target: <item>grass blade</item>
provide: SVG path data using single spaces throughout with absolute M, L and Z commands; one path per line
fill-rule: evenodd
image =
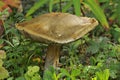
M 27 12 L 26 16 L 30 16 L 32 14 L 44 4 L 49 0 L 40 0 L 34 4 L 33 7 L 32 6 L 28 12 Z
M 100 7 L 95 1 L 96 0 L 85 0 L 85 1 L 84 5 L 85 3 L 88 7 L 89 5 L 89 7 L 92 11 L 96 17 L 100 22 L 105 29 L 109 29 L 109 25 L 107 21 L 106 17 L 103 11 Z
M 75 13 L 78 17 L 79 16 L 81 15 L 80 6 L 80 0 L 73 0 L 74 10 L 75 8 Z
M 49 3 L 49 12 L 52 12 L 53 6 L 53 0 L 50 0 Z
M 63 7 L 62 12 L 67 12 L 67 11 L 71 6 L 72 5 L 72 1 L 70 1 Z

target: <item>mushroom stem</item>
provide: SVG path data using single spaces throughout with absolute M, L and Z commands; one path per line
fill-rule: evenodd
M 60 49 L 61 45 L 55 44 L 50 44 L 48 47 L 47 54 L 46 55 L 45 66 L 45 70 L 49 68 L 51 66 L 53 66 L 55 69 L 59 64 L 59 63 Z

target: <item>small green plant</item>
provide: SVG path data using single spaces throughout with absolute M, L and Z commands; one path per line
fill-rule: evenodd
M 41 80 L 41 78 L 38 72 L 39 72 L 39 67 L 37 66 L 30 66 L 29 65 L 28 70 L 25 74 L 25 79 L 28 80 Z
M 3 63 L 3 57 L 1 58 L 0 56 L 0 80 L 5 80 L 3 79 L 12 80 L 32 80 L 30 79 L 39 80 L 109 80 L 119 80 L 120 78 L 120 27 L 119 29 L 120 23 L 120 1 L 118 0 L 26 0 L 22 0 L 25 5 L 24 7 L 23 5 L 24 11 L 23 13 L 16 13 L 16 10 L 12 8 L 13 10 L 11 14 L 8 13 L 7 9 L 3 10 L 0 14 L 0 19 L 4 20 L 3 24 L 4 28 L 4 32 L 0 38 L 0 45 L 3 44 L 2 50 L 3 48 L 6 52 L 6 58 Z M 44 51 L 46 51 L 46 45 L 42 45 L 29 40 L 22 36 L 20 34 L 15 28 L 14 25 L 15 23 L 23 21 L 25 18 L 25 13 L 27 18 L 28 19 L 35 16 L 36 16 L 40 14 L 51 12 L 59 12 L 59 11 L 63 12 L 67 12 L 78 15 L 79 16 L 85 16 L 96 17 L 99 21 L 101 24 L 93 31 L 82 38 L 82 39 L 64 46 L 63 48 L 62 57 L 61 56 L 60 61 L 63 65 L 60 69 L 56 70 L 52 68 L 48 71 L 45 72 L 45 76 L 42 72 L 43 72 L 43 65 L 42 65 L 44 61 Z M 40 72 L 38 68 L 33 66 L 29 67 L 28 71 L 27 71 L 27 67 L 30 65 L 41 65 L 40 67 Z M 40 58 L 40 62 L 34 62 L 33 59 L 38 57 Z M 110 28 L 110 31 L 105 31 L 102 27 L 106 28 Z M 5 19 L 4 19 L 4 15 L 8 15 L 9 17 Z M 44 78 L 39 78 L 40 76 L 44 75 Z M 10 74 L 9 78 L 7 78 L 8 76 Z M 37 69 L 36 71 L 33 69 Z M 26 71 L 28 72 L 24 73 Z M 105 20 L 107 19 L 108 21 Z M 8 73 L 9 70 L 9 74 Z
M 77 78 L 77 76 L 78 78 L 80 74 L 80 70 L 78 69 L 73 69 L 69 72 L 65 69 L 61 69 L 61 73 L 63 77 L 65 77 L 66 80 L 76 80 Z
M 58 80 L 60 78 L 60 74 L 58 74 L 57 76 L 56 71 L 52 66 L 47 70 L 45 70 L 43 78 L 43 80 Z
M 0 80 L 2 80 L 8 77 L 9 75 L 8 71 L 2 66 L 3 64 L 2 58 L 3 59 L 7 58 L 6 57 L 6 53 L 4 51 L 0 50 Z
M 109 74 L 109 69 L 106 69 L 103 71 L 96 72 L 96 77 L 92 78 L 92 80 L 108 80 L 109 78 L 110 72 Z
M 80 73 L 80 70 L 78 69 L 71 69 L 70 71 L 66 69 L 62 68 L 61 68 L 58 73 L 57 71 L 58 70 L 56 70 L 52 67 L 50 67 L 49 70 L 46 70 L 44 75 L 43 80 L 59 80 L 60 78 L 60 80 L 64 79 L 69 80 L 76 80 L 77 78 L 75 77 L 79 77 Z
M 120 33 L 120 28 L 116 25 L 114 26 L 116 27 L 111 30 L 111 33 L 114 39 L 114 41 L 120 43 L 120 35 L 119 37 Z

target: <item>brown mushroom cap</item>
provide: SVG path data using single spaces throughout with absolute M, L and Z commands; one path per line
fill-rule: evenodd
M 50 42 L 59 43 L 61 44 L 71 42 L 82 37 L 83 36 L 91 30 L 95 28 L 98 24 L 97 20 L 93 18 L 84 17 L 80 17 L 67 13 L 47 13 L 49 14 L 44 14 L 35 18 L 30 20 L 31 21 L 27 21 L 20 23 L 16 24 L 17 29 L 18 29 L 23 32 L 26 36 L 32 38 L 34 40 L 42 42 L 46 42 L 46 43 Z

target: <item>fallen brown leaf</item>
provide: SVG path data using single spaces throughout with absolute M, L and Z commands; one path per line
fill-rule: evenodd
M 0 50 L 3 46 L 4 48 L 4 44 L 0 44 Z
M 4 29 L 2 25 L 1 20 L 0 23 L 0 38 L 3 33 L 4 31 Z
M 22 12 L 22 7 L 21 0 L 2 0 L 3 2 L 10 6 L 17 8 L 19 12 Z
M 21 3 L 21 1 L 19 0 L 1 0 L 4 2 L 8 5 L 10 5 L 10 6 L 18 8 Z

